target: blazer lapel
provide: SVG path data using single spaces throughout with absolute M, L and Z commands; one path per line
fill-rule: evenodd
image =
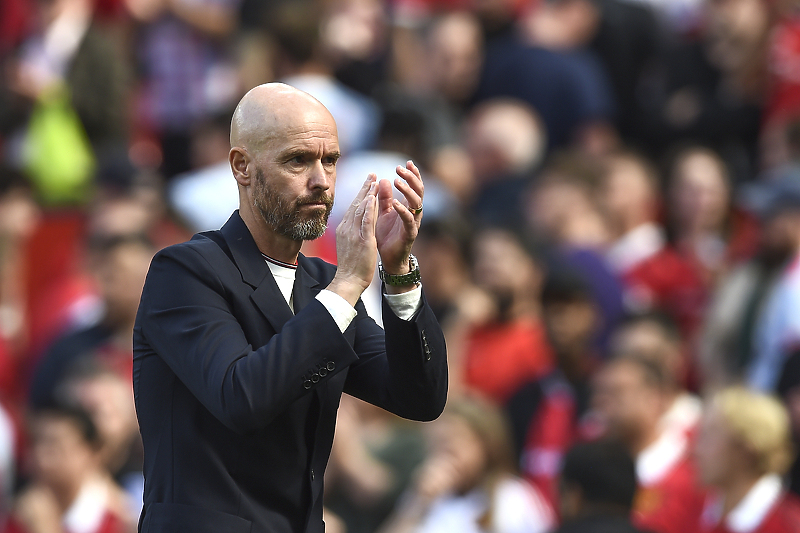
M 276 332 L 280 332 L 284 324 L 294 316 L 281 292 L 248 229 L 241 218 L 237 209 L 221 229 L 222 234 L 231 252 L 233 259 L 240 271 L 243 281 L 255 288 L 250 298 L 269 322 Z
M 293 305 L 295 314 L 299 313 L 316 295 L 320 290 L 318 281 L 312 277 L 304 265 L 306 258 L 301 253 L 298 258 L 298 267 L 293 288 Z

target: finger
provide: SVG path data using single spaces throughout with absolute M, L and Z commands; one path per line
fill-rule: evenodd
M 406 205 L 414 209 L 418 209 L 422 204 L 422 197 L 415 191 L 410 187 L 408 183 L 398 178 L 395 181 L 395 185 L 400 192 L 405 196 L 406 201 Z
M 424 195 L 424 184 L 419 169 L 409 160 L 406 165 L 406 168 L 398 166 L 396 170 L 397 174 L 408 183 L 415 192 L 422 198 Z
M 402 221 L 405 229 L 411 239 L 416 239 L 418 228 L 418 222 L 422 217 L 422 212 L 415 216 L 407 207 L 397 200 L 394 200 L 394 207 Z
M 361 236 L 366 240 L 371 240 L 374 238 L 377 219 L 377 197 L 373 195 L 369 195 L 364 199 L 365 207 L 363 216 L 361 220 Z
M 366 196 L 367 196 L 374 185 L 377 178 L 375 174 L 370 173 L 354 199 L 351 203 L 346 212 L 344 218 L 353 218 L 356 211 Z
M 359 211 L 367 197 L 376 194 L 377 186 L 377 182 L 373 180 L 376 176 L 372 173 L 368 179 L 368 186 L 366 191 L 359 191 L 359 193 L 351 206 L 353 210 L 349 219 L 351 223 L 360 223 L 360 219 L 363 215 L 363 210 Z M 369 182 L 372 178 L 373 181 Z

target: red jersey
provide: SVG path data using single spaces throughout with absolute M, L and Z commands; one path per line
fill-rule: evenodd
M 662 437 L 637 456 L 637 476 L 639 484 L 634 504 L 633 520 L 637 527 L 657 533 L 686 533 L 695 531 L 698 519 L 702 512 L 705 493 L 698 484 L 694 465 L 689 456 L 689 438 L 685 431 L 663 431 Z
M 543 326 L 537 321 L 528 317 L 504 323 L 496 323 L 475 328 L 468 335 L 465 356 L 465 379 L 467 386 L 480 392 L 500 404 L 504 404 L 513 393 L 523 384 L 538 379 L 551 370 L 553 366 L 553 356 Z
M 775 475 L 767 475 L 760 479 L 736 507 L 723 518 L 721 500 L 715 497 L 708 497 L 698 525 L 695 529 L 700 533 L 800 533 L 800 499 L 784 491 L 779 477 Z

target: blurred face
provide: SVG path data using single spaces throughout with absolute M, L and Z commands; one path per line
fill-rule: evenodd
M 631 222 L 640 223 L 646 219 L 653 219 L 655 215 L 654 195 L 647 176 L 637 163 L 623 159 L 615 159 L 609 165 L 608 171 L 602 183 L 601 194 L 600 198 L 602 206 L 609 218 L 609 222 L 620 231 L 625 231 L 632 228 L 627 227 Z
M 107 315 L 110 322 L 114 324 L 122 324 L 131 320 L 135 317 L 148 268 L 153 255 L 151 249 L 139 243 L 129 243 L 117 246 L 98 260 L 95 267 L 95 276 L 105 302 Z
M 761 0 L 710 0 L 706 3 L 709 23 L 708 34 L 713 39 L 720 39 L 745 43 L 753 43 L 758 42 L 767 30 L 769 22 L 769 15 L 765 3 Z
M 448 462 L 456 476 L 451 482 L 454 490 L 459 493 L 467 492 L 479 483 L 487 467 L 487 459 L 483 444 L 481 440 L 464 420 L 456 416 L 450 415 L 444 415 L 437 423 L 434 440 L 433 459 Z
M 659 392 L 648 386 L 643 375 L 643 371 L 634 364 L 623 361 L 612 361 L 597 375 L 594 385 L 592 403 L 606 425 L 609 436 L 617 438 L 626 443 L 635 443 L 647 431 L 656 425 L 663 411 L 663 399 Z
M 612 341 L 612 348 L 617 353 L 634 353 L 648 359 L 655 364 L 666 370 L 672 378 L 679 382 L 683 374 L 683 358 L 680 345 L 664 335 L 663 331 L 657 324 L 646 321 L 642 321 L 625 326 L 615 331 Z
M 672 216 L 680 228 L 688 231 L 721 232 L 726 219 L 729 200 L 729 190 L 726 178 L 717 160 L 704 153 L 696 153 L 685 158 L 676 170 L 672 194 Z
M 586 300 L 577 300 L 569 302 L 550 302 L 545 305 L 543 317 L 548 331 L 551 343 L 559 356 L 577 353 L 587 356 L 586 352 L 591 342 L 597 322 L 597 314 L 593 302 Z
M 703 484 L 718 487 L 725 487 L 729 480 L 731 471 L 742 467 L 747 459 L 743 449 L 731 435 L 721 414 L 712 406 L 706 410 L 701 422 L 695 443 L 694 455 L 700 478 Z
M 104 447 L 103 452 L 104 457 L 109 453 L 118 453 L 121 446 L 127 444 L 138 432 L 132 389 L 129 382 L 124 381 L 115 375 L 103 375 L 94 379 L 81 381 L 77 384 L 72 392 L 84 409 L 89 412 L 101 436 Z
M 587 203 L 585 192 L 575 185 L 568 183 L 552 182 L 538 188 L 532 196 L 531 209 L 526 210 L 531 223 L 536 233 L 552 240 L 558 240 L 570 216 L 575 214 L 574 211 L 584 208 Z
M 539 274 L 534 261 L 530 257 L 511 236 L 501 231 L 489 230 L 480 234 L 476 240 L 474 247 L 474 274 L 476 283 L 493 295 L 504 298 L 510 298 L 523 294 L 539 286 Z
M 469 14 L 452 14 L 441 20 L 433 30 L 430 40 L 429 58 L 431 63 L 429 70 L 433 77 L 433 87 L 447 98 L 455 102 L 463 102 L 469 98 L 477 85 L 483 58 L 483 43 L 479 23 Z
M 79 430 L 71 420 L 50 415 L 42 415 L 34 421 L 32 429 L 33 446 L 32 455 L 33 466 L 37 479 L 49 486 L 58 489 L 79 486 L 87 473 L 96 467 L 95 454 L 89 444 L 85 442 Z

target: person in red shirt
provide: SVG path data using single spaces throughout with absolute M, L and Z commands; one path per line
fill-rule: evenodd
M 8 533 L 29 533 L 52 532 L 75 533 L 125 533 L 133 529 L 135 518 L 128 512 L 129 506 L 123 493 L 101 466 L 98 451 L 101 438 L 89 415 L 81 409 L 65 406 L 55 406 L 35 413 L 32 419 L 32 441 L 31 456 L 33 469 L 31 481 L 21 493 L 14 504 L 11 517 L 4 531 Z
M 774 398 L 739 387 L 733 387 L 717 392 L 709 402 L 701 424 L 694 452 L 701 480 L 715 490 L 706 498 L 703 510 L 696 526 L 690 529 L 701 533 L 800 533 L 800 500 L 786 492 L 782 486 L 781 477 L 789 467 L 792 457 L 789 418 L 785 408 Z
M 480 321 L 465 327 L 463 372 L 467 388 L 479 392 L 499 404 L 503 404 L 523 384 L 544 376 L 553 366 L 553 358 L 544 327 L 540 318 L 539 302 L 543 273 L 522 239 L 507 230 L 495 228 L 484 230 L 477 235 L 474 246 L 475 255 L 474 274 L 476 285 L 489 296 L 488 301 L 492 311 Z
M 637 527 L 657 533 L 690 533 L 702 506 L 703 495 L 696 482 L 696 475 L 690 457 L 690 441 L 687 432 L 663 421 L 674 399 L 669 390 L 669 380 L 660 366 L 642 357 L 620 355 L 608 363 L 597 375 L 594 386 L 593 405 L 607 435 L 624 443 L 635 458 L 638 488 L 634 504 L 633 520 Z
M 694 266 L 667 243 L 665 230 L 657 219 L 662 206 L 658 177 L 648 160 L 630 152 L 619 152 L 606 157 L 600 189 L 600 201 L 608 220 L 609 227 L 614 239 L 606 252 L 606 258 L 613 271 L 623 279 L 625 287 L 624 301 L 629 310 L 636 312 L 661 308 L 675 318 L 687 340 L 691 340 L 701 320 L 707 296 L 703 281 Z

